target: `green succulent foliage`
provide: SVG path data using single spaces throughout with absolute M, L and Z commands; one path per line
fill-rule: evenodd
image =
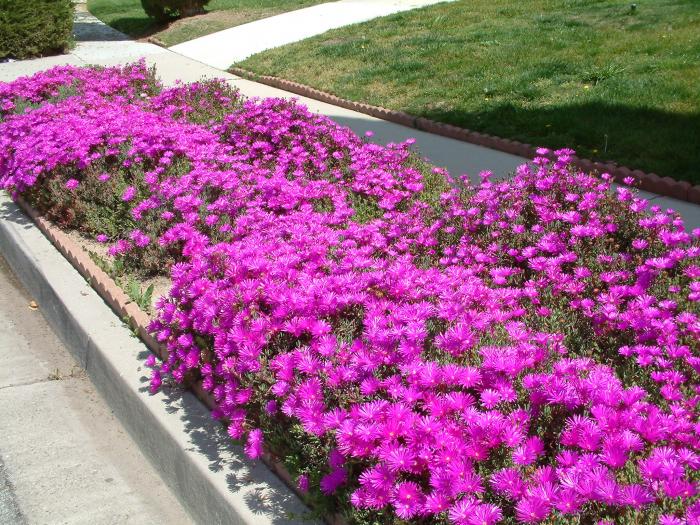
M 145 290 L 141 285 L 140 282 L 133 278 L 129 278 L 125 286 L 126 293 L 133 302 L 143 311 L 147 312 L 151 310 L 154 285 L 150 284 Z

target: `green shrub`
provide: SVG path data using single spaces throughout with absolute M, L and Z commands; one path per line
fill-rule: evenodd
M 65 52 L 72 39 L 73 15 L 73 8 L 71 0 L 0 0 L 0 59 L 7 58 L 14 58 L 21 59 Z
M 147 15 L 159 21 L 164 22 L 172 19 L 196 15 L 204 12 L 204 6 L 209 3 L 209 0 L 141 0 L 142 5 Z

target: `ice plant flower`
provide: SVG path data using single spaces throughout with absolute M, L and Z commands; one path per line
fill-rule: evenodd
M 128 186 L 123 192 L 121 198 L 123 201 L 127 202 L 133 199 L 136 194 L 137 189 L 133 186 Z
M 339 508 L 377 514 L 388 524 L 400 520 L 464 525 L 580 519 L 604 523 L 612 516 L 634 516 L 641 523 L 696 523 L 700 517 L 696 480 L 700 469 L 700 232 L 687 232 L 678 216 L 650 205 L 628 187 L 613 191 L 610 176 L 584 173 L 571 164 L 574 151 L 538 149 L 538 156 L 505 180 L 483 171 L 476 186 L 420 161 L 411 150 L 412 141 L 382 147 L 294 102 L 280 99 L 245 100 L 218 80 L 162 89 L 142 63 L 107 69 L 58 68 L 0 86 L 0 186 L 15 195 L 22 195 L 56 221 L 110 244 L 108 253 L 133 270 L 169 275 L 171 290 L 159 300 L 150 330 L 169 353 L 164 363 L 150 358 L 152 392 L 169 379 L 184 383 L 197 376 L 217 404 L 213 413 L 252 458 L 263 455 L 263 443 L 281 443 L 302 491 L 334 499 Z M 14 113 L 21 101 L 32 102 L 32 110 Z M 68 86 L 74 97 L 55 95 Z

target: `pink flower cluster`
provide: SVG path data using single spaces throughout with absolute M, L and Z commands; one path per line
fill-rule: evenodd
M 152 94 L 149 78 L 154 72 L 146 69 L 144 61 L 121 68 L 117 67 L 105 68 L 76 68 L 72 66 L 58 66 L 33 76 L 21 77 L 10 83 L 0 82 L 0 117 L 8 116 L 28 105 L 30 107 L 40 105 L 48 101 L 66 98 L 78 95 L 92 95 L 109 99 L 126 100 L 142 94 Z
M 78 199 L 90 184 L 114 184 L 115 206 L 128 206 L 135 226 L 112 246 L 115 256 L 134 257 L 155 245 L 173 258 L 170 294 L 161 300 L 151 330 L 170 352 L 167 361 L 153 366 L 152 389 L 158 389 L 166 375 L 182 381 L 196 373 L 219 404 L 214 416 L 225 420 L 232 438 L 246 438 L 246 453 L 259 458 L 266 438 L 293 429 L 302 438 L 299 487 L 346 499 L 356 508 L 383 518 L 474 525 L 548 522 L 699 524 L 698 482 L 700 469 L 700 232 L 687 233 L 677 215 L 651 207 L 627 188 L 612 188 L 610 178 L 580 173 L 571 166 L 571 150 L 543 151 L 506 181 L 496 181 L 486 172 L 476 188 L 427 165 L 410 152 L 410 143 L 378 146 L 293 102 L 273 99 L 243 101 L 216 82 L 115 95 L 110 85 L 131 87 L 145 66 L 136 65 L 103 78 L 89 70 L 59 70 L 0 87 L 0 102 L 8 111 L 0 125 L 0 184 L 20 194 L 59 178 L 59 189 Z M 57 76 L 68 86 L 92 74 L 108 85 L 93 93 L 43 101 L 39 107 L 11 113 L 23 88 L 38 101 Z

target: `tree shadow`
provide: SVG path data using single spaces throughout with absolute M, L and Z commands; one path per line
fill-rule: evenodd
M 73 27 L 73 37 L 76 42 L 99 42 L 122 41 L 130 40 L 128 36 L 108 26 L 90 22 L 81 22 L 75 21 Z
M 20 226 L 26 230 L 33 228 L 34 224 L 31 218 L 26 215 L 17 204 L 8 200 L 0 203 L 0 220 L 11 222 Z
M 160 389 L 168 414 L 178 414 L 184 425 L 184 430 L 190 445 L 186 450 L 203 456 L 208 463 L 207 467 L 211 472 L 224 473 L 227 487 L 230 492 L 239 496 L 248 511 L 267 522 L 277 525 L 288 525 L 308 521 L 311 512 L 302 505 L 299 500 L 284 484 L 279 478 L 260 461 L 252 461 L 245 456 L 242 444 L 231 439 L 226 432 L 223 425 L 212 419 L 210 411 L 190 392 L 179 385 L 167 383 Z M 140 379 L 143 385 L 139 390 L 144 393 L 148 392 L 148 377 L 142 375 Z M 144 350 L 139 357 L 148 355 Z
M 129 36 L 110 26 L 105 24 L 88 12 L 79 10 L 74 13 L 73 24 L 73 37 L 76 42 L 92 42 L 123 41 L 128 40 Z
M 109 26 L 113 31 L 120 32 L 129 38 L 136 39 L 144 39 L 166 29 L 170 25 L 167 23 L 159 23 L 154 20 L 144 15 L 144 17 L 125 17 L 112 20 Z
M 611 161 L 627 167 L 700 184 L 700 112 L 672 112 L 656 109 L 593 101 L 578 103 L 563 103 L 534 108 L 529 108 L 508 103 L 486 105 L 478 111 L 424 109 L 419 116 L 485 133 L 534 145 L 555 148 L 568 147 L 576 150 L 578 156 L 604 162 Z

